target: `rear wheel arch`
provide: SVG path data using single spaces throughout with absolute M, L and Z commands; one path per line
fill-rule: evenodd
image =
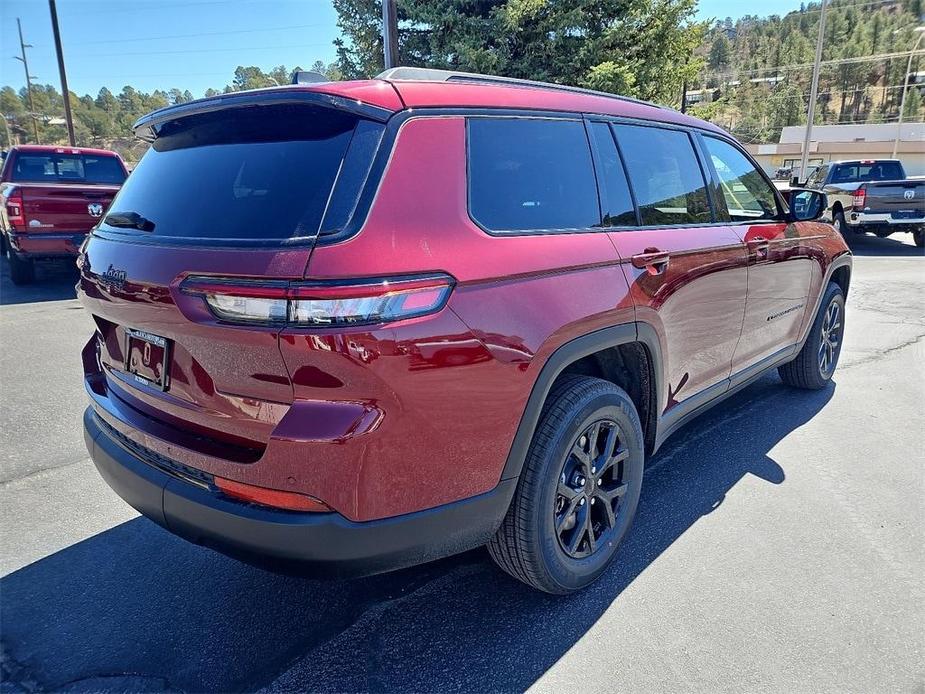
M 555 384 L 563 378 L 577 374 L 597 377 L 615 384 L 627 391 L 636 406 L 642 424 L 647 455 L 653 451 L 662 391 L 661 360 L 661 348 L 654 328 L 644 323 L 627 323 L 595 331 L 573 339 L 556 349 L 546 361 L 534 385 L 522 415 L 501 478 L 507 479 L 519 476 L 545 404 Z
M 847 298 L 850 283 L 851 271 L 851 265 L 845 264 L 834 269 L 830 276 L 829 281 L 835 283 L 840 287 L 845 298 Z

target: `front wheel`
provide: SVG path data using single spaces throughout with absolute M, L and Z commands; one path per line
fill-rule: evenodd
M 487 547 L 493 559 L 507 573 L 533 587 L 552 594 L 566 594 L 587 586 L 605 571 L 633 520 L 640 495 L 644 462 L 644 445 L 640 420 L 632 401 L 625 391 L 603 379 L 572 375 L 560 378 L 549 395 L 528 453 L 515 495 L 503 523 Z
M 830 283 L 826 290 L 817 316 L 802 348 L 794 360 L 779 367 L 778 371 L 784 383 L 791 386 L 806 389 L 821 389 L 831 381 L 839 358 L 844 335 L 845 317 L 845 302 L 844 295 L 838 284 Z
M 920 228 L 913 231 L 913 236 L 914 242 L 917 247 L 921 248 L 925 247 L 925 229 Z

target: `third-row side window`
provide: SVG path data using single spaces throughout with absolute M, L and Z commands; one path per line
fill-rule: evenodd
M 590 149 L 583 123 L 577 120 L 514 118 L 470 118 L 469 123 L 469 166 L 470 210 L 473 218 L 486 228 L 495 231 L 585 229 L 600 225 L 600 211 Z

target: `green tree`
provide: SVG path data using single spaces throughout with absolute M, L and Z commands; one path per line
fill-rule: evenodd
M 455 0 L 398 0 L 399 54 L 404 65 L 461 70 L 587 86 L 670 103 L 679 102 L 682 81 L 695 77 L 703 60 L 693 52 L 701 43 L 705 26 L 692 21 L 696 0 Z M 345 77 L 370 77 L 382 69 L 380 3 L 375 0 L 333 0 L 343 38 L 336 40 L 339 69 Z
M 720 34 L 710 47 L 708 65 L 713 70 L 721 70 L 728 66 L 730 55 L 730 43 L 725 34 Z
M 921 93 L 916 86 L 910 86 L 906 97 L 906 101 L 904 106 L 903 117 L 905 121 L 915 121 L 920 118 L 922 107 L 922 98 Z

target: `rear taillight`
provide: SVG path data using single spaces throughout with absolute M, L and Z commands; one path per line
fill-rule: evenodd
M 185 279 L 180 286 L 182 293 L 202 296 L 213 314 L 223 321 L 246 324 L 288 325 L 295 327 L 331 327 L 369 325 L 418 317 L 439 311 L 444 307 L 455 283 L 452 277 L 445 275 L 366 279 L 341 282 L 313 282 L 257 281 L 196 276 Z
M 855 192 L 853 198 L 853 208 L 856 210 L 863 210 L 865 206 L 866 200 L 866 189 L 863 187 L 859 187 Z
M 7 217 L 11 225 L 15 227 L 18 226 L 25 227 L 23 199 L 21 192 L 17 189 L 13 189 L 8 195 L 5 205 Z

